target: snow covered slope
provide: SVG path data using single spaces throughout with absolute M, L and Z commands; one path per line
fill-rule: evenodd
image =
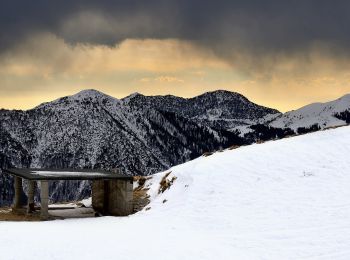
M 148 208 L 132 216 L 120 218 L 106 217 L 92 219 L 68 220 L 37 223 L 0 223 L 0 245 L 1 259 L 117 259 L 196 259 L 350 259 L 350 126 L 260 144 L 256 144 L 222 152 L 218 152 L 208 157 L 203 157 L 172 168 L 168 171 L 157 174 L 148 183 L 152 200 Z M 172 186 L 163 193 L 158 194 L 160 180 L 169 172 L 167 179 L 173 181 Z
M 300 127 L 308 128 L 316 124 L 322 129 L 326 127 L 344 125 L 347 121 L 345 117 L 342 117 L 342 112 L 344 116 L 345 116 L 350 114 L 350 93 L 336 100 L 324 103 L 315 103 L 308 105 L 296 110 L 285 113 L 278 117 L 270 123 L 270 126 L 280 128 L 284 128 L 288 127 L 294 130 L 296 130 Z

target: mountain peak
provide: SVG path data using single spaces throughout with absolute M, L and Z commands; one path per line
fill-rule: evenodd
M 70 102 L 72 104 L 85 100 L 93 101 L 99 103 L 104 100 L 108 100 L 114 103 L 117 101 L 118 102 L 120 101 L 119 100 L 115 98 L 97 90 L 93 89 L 85 89 L 75 94 L 68 96 L 62 97 L 50 102 L 47 102 L 43 103 L 33 109 L 42 108 L 44 108 L 54 106 L 60 106 L 63 104 L 67 105 L 68 103 L 66 102 Z
M 107 96 L 107 95 L 97 90 L 93 89 L 85 89 L 69 97 L 72 97 L 70 98 L 83 99 L 89 97 L 103 97 Z
M 106 100 L 108 100 L 111 102 L 120 102 L 118 99 L 99 91 L 94 89 L 85 89 L 87 90 L 83 90 L 71 96 L 65 97 L 66 98 L 69 100 L 81 101 L 82 100 L 87 100 L 99 102 Z
M 242 95 L 236 92 L 231 91 L 227 90 L 219 89 L 218 90 L 210 91 L 207 92 L 202 95 L 208 94 L 215 95 L 233 95 L 231 94 L 238 95 Z
M 234 98 L 235 99 L 240 99 L 240 100 L 245 102 L 249 102 L 249 101 L 246 97 L 239 93 L 226 90 L 216 90 L 214 91 L 209 91 L 195 97 L 194 98 L 194 99 L 199 98 L 214 98 L 222 100 L 230 99 Z
M 141 97 L 145 95 L 140 94 L 142 93 L 135 92 L 121 99 L 124 101 L 127 101 L 136 97 L 140 97 L 141 95 Z

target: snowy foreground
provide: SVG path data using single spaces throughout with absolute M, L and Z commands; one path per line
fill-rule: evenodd
M 85 219 L 77 219 L 32 223 L 0 222 L 0 259 L 153 259 L 298 259 L 350 259 L 350 126 L 324 131 L 287 139 L 243 147 L 238 149 L 220 152 L 172 168 L 168 178 L 177 177 L 170 189 L 158 195 L 159 182 L 166 172 L 157 175 L 150 181 L 151 209 L 143 211 L 129 217 L 108 217 Z

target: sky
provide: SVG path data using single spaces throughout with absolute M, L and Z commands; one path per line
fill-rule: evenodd
M 13 109 L 29 109 L 41 103 L 72 94 L 84 89 L 96 89 L 118 98 L 137 92 L 147 95 L 160 95 L 171 94 L 184 97 L 192 97 L 208 91 L 224 89 L 241 93 L 253 102 L 286 111 L 298 108 L 309 103 L 333 100 L 350 92 L 350 1 L 302 0 L 247 0 L 243 1 L 201 0 L 149 0 L 145 1 L 123 0 L 73 0 L 49 1 L 5 0 L 1 2 L 0 15 L 0 108 Z

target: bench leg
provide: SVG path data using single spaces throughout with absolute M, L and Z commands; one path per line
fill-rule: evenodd
M 21 198 L 23 191 L 22 178 L 15 176 L 14 179 L 15 192 L 15 196 L 14 200 L 13 209 L 20 209 L 22 206 L 22 198 Z
M 42 182 L 41 180 L 41 214 L 40 216 L 42 220 L 47 220 L 49 216 L 48 209 L 49 190 L 49 188 L 48 181 L 43 180 Z
M 28 181 L 28 198 L 27 213 L 32 213 L 34 210 L 34 199 L 35 185 L 35 181 Z

